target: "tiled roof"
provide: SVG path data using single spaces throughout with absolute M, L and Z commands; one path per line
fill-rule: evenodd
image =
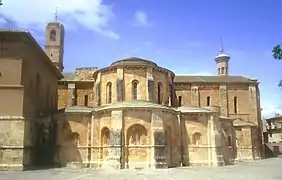
M 135 57 L 131 57 L 131 58 L 122 59 L 114 62 L 110 65 L 112 66 L 123 65 L 146 65 L 157 66 L 157 64 L 151 61 L 144 59 Z
M 241 76 L 176 76 L 174 82 L 179 83 L 185 82 L 192 83 L 253 83 L 257 81 L 252 79 L 251 79 Z
M 130 100 L 132 101 L 128 101 L 116 102 L 112 104 L 95 108 L 95 111 L 106 110 L 110 109 L 114 109 L 127 108 L 125 109 L 132 108 L 148 108 L 159 109 L 174 110 L 173 108 L 165 106 L 158 104 L 153 103 L 148 101 L 142 100 Z
M 65 110 L 65 112 L 70 113 L 91 113 L 93 109 L 94 108 L 83 106 L 70 106 L 72 107 L 67 107 Z
M 42 55 L 46 57 L 42 58 L 43 62 L 47 64 L 46 65 L 59 77 L 57 78 L 62 78 L 62 75 L 59 71 L 50 60 L 49 58 L 45 52 L 34 38 L 29 31 L 22 30 L 18 29 L 4 28 L 0 28 L 0 33 L 3 34 L 12 34 L 12 36 L 16 34 L 15 33 L 30 40 L 31 44 L 36 46 L 34 47 L 36 47 L 38 51 L 41 51 Z
M 74 81 L 75 79 L 75 73 L 71 72 L 64 72 L 62 73 L 64 77 L 59 81 Z

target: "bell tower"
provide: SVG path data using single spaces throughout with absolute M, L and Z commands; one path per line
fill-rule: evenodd
M 224 53 L 223 45 L 222 42 L 222 38 L 221 41 L 221 50 L 219 54 L 215 57 L 215 59 L 217 66 L 218 76 L 228 75 L 228 71 L 229 69 L 228 65 L 230 57 L 228 54 Z
M 51 22 L 48 23 L 46 27 L 45 42 L 45 51 L 46 53 L 54 64 L 58 69 L 58 70 L 62 72 L 64 68 L 63 65 L 64 44 L 64 27 L 61 23 L 57 21 L 57 13 L 56 11 L 55 17 L 55 21 Z

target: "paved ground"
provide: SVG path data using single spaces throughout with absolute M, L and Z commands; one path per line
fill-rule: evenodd
M 139 170 L 128 170 L 112 171 L 100 169 L 101 170 L 88 170 L 84 169 L 80 170 L 67 169 L 63 168 L 59 169 L 41 170 L 34 171 L 16 172 L 0 172 L 0 180 L 185 180 L 189 179 L 194 180 L 260 180 L 277 180 L 282 179 L 282 158 L 275 158 L 271 159 L 253 162 L 248 162 L 240 163 L 235 165 L 222 167 L 191 167 L 156 170 L 147 169 Z

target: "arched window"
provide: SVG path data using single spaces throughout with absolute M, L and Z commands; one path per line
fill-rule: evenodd
M 210 106 L 210 96 L 208 96 L 207 99 L 207 106 Z
M 51 30 L 50 35 L 50 40 L 52 41 L 56 41 L 56 31 L 55 30 Z
M 218 68 L 218 75 L 220 75 L 220 68 Z
M 127 139 L 128 145 L 143 145 L 147 144 L 147 132 L 146 128 L 142 125 L 138 124 L 136 124 L 132 126 L 128 129 L 127 134 Z
M 110 82 L 108 82 L 106 88 L 107 93 L 106 91 L 107 94 L 106 95 L 106 103 L 110 104 L 111 102 L 112 104 L 112 83 Z
M 178 96 L 178 106 L 181 107 L 182 105 L 182 96 Z
M 132 99 L 135 100 L 138 98 L 138 86 L 139 82 L 137 80 L 133 80 L 132 83 Z
M 162 102 L 162 84 L 159 82 L 157 85 L 157 99 L 158 97 L 157 101 L 158 99 L 158 104 L 161 104 Z
M 84 106 L 88 106 L 88 95 L 85 95 L 84 98 Z
M 237 110 L 237 105 L 238 101 L 237 103 L 237 97 L 234 97 L 234 101 L 233 99 L 234 103 L 233 101 L 234 105 L 234 113 L 237 114 L 238 108 Z
M 100 143 L 100 145 L 103 147 L 101 152 L 101 156 L 103 160 L 104 159 L 108 156 L 108 147 L 110 143 L 110 132 L 109 128 L 105 127 L 101 130 Z
M 197 132 L 193 134 L 192 143 L 195 145 L 199 145 L 201 142 L 201 134 Z
M 224 67 L 222 67 L 221 70 L 221 74 L 225 74 L 224 69 Z

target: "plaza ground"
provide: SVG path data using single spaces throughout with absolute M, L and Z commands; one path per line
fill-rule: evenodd
M 233 165 L 221 167 L 188 167 L 165 169 L 160 169 L 156 170 L 152 169 L 130 170 L 115 170 L 101 169 L 97 170 L 87 169 L 82 169 L 78 170 L 66 168 L 52 169 L 45 170 L 27 171 L 16 172 L 10 171 L 0 172 L 0 180 L 72 180 L 184 180 L 188 179 L 195 180 L 241 180 L 277 180 L 282 179 L 282 158 L 273 158 L 264 160 L 249 162 L 243 162 Z

